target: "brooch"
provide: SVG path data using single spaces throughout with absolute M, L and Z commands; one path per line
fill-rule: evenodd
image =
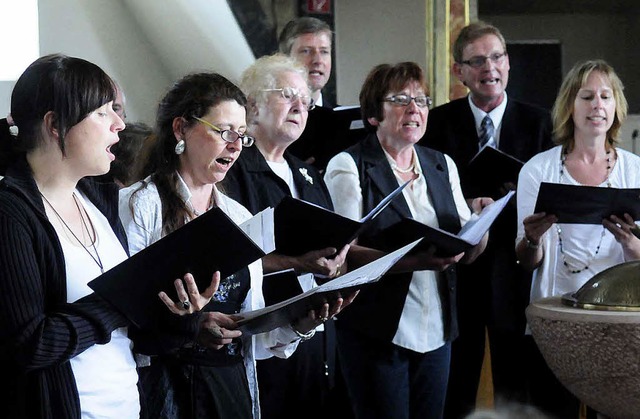
M 299 170 L 302 175 L 308 183 L 313 184 L 313 179 L 308 173 L 307 169 L 305 168 L 300 168 Z

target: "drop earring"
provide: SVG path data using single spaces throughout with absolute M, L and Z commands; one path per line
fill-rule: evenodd
M 183 139 L 180 139 L 176 145 L 174 149 L 175 154 L 178 155 L 182 154 L 184 152 L 185 148 L 185 143 Z

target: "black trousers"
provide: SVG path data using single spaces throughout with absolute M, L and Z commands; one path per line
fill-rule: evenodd
M 530 287 L 530 273 L 523 272 L 515 262 L 514 245 L 488 247 L 483 255 L 471 265 L 458 265 L 457 299 L 459 334 L 458 338 L 452 342 L 450 374 L 445 409 L 445 418 L 450 419 L 464 418 L 467 414 L 475 409 L 476 399 L 485 352 L 486 336 L 488 334 L 494 394 L 497 402 L 506 401 L 524 403 L 528 401 L 526 374 L 527 357 L 524 353 L 526 320 L 525 311 L 528 301 L 528 291 Z
M 346 391 L 336 366 L 336 342 L 334 321 L 330 320 L 325 323 L 325 331 L 316 333 L 312 339 L 300 343 L 293 355 L 287 359 L 283 359 L 274 357 L 257 361 L 257 368 L 261 410 L 263 419 L 276 419 L 292 417 L 299 417 L 325 419 L 334 415 L 338 410 L 347 417 L 351 416 L 350 408 Z M 337 379 L 339 386 L 335 385 Z

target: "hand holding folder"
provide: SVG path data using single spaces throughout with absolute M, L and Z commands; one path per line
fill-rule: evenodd
M 640 189 L 621 189 L 609 187 L 598 187 L 571 185 L 542 182 L 539 189 L 534 213 L 542 212 L 555 215 L 558 219 L 557 223 L 602 224 L 602 220 L 613 215 L 621 217 L 627 212 L 635 221 L 640 220 Z
M 206 289 L 215 271 L 220 271 L 221 278 L 225 278 L 264 256 L 266 252 L 255 242 L 219 208 L 213 208 L 103 274 L 88 284 L 95 292 L 122 312 L 132 323 L 141 328 L 154 322 L 158 315 L 158 310 L 167 310 L 157 297 L 160 291 L 170 291 L 174 289 L 173 281 L 188 272 L 193 275 L 200 290 Z M 256 216 L 247 223 L 255 222 L 258 216 L 268 232 L 269 210 Z M 268 235 L 263 235 L 263 241 L 269 242 Z M 255 224 L 253 230 L 255 235 Z
M 515 192 L 510 190 L 504 197 L 485 207 L 479 215 L 473 218 L 464 225 L 458 234 L 451 233 L 436 227 L 429 226 L 412 219 L 406 218 L 384 230 L 379 233 L 379 241 L 383 240 L 390 246 L 398 246 L 419 238 L 423 238 L 420 248 L 433 245 L 436 249 L 436 255 L 443 257 L 455 256 L 477 245 L 482 239 Z
M 409 182 L 405 182 L 392 192 L 364 217 L 358 222 L 311 203 L 290 197 L 286 197 L 275 209 L 274 221 L 275 225 L 276 252 L 291 256 L 298 256 L 307 252 L 332 247 L 338 250 L 350 243 L 356 238 L 369 226 L 371 221 L 396 197 L 400 194 Z
M 303 293 L 276 304 L 254 311 L 239 314 L 238 325 L 243 334 L 248 335 L 262 333 L 291 324 L 298 319 L 303 317 L 311 310 L 316 310 L 329 301 L 333 301 L 362 287 L 377 281 L 401 258 L 417 245 L 421 240 L 417 240 L 368 264 Z

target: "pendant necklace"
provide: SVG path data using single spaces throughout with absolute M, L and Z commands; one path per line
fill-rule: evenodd
M 583 268 L 579 269 L 571 267 L 567 261 L 566 258 L 563 247 L 562 230 L 559 224 L 555 224 L 558 237 L 558 245 L 562 258 L 563 265 L 568 269 L 571 274 L 578 274 L 588 269 L 590 265 L 595 259 L 599 252 L 607 229 L 603 226 L 596 249 L 593 255 Z M 607 174 L 604 182 L 609 189 L 612 185 L 610 179 L 611 171 L 612 167 L 611 162 L 611 148 L 606 153 Z M 562 183 L 565 167 L 565 162 L 568 152 L 565 147 L 561 152 L 559 178 L 559 183 Z M 616 157 L 614 152 L 614 162 Z
M 80 214 L 81 222 L 91 241 L 91 245 L 87 246 L 80 240 L 46 197 L 40 192 L 40 194 L 44 200 L 49 206 L 60 221 L 87 253 L 100 269 L 101 273 L 104 273 L 104 266 L 99 254 L 95 246 L 97 239 L 97 235 L 93 223 L 85 209 L 84 214 L 74 192 L 73 196 L 74 202 L 79 213 Z M 87 217 L 88 223 L 91 227 L 91 231 L 85 220 L 85 216 Z M 90 246 L 95 254 L 95 256 L 89 249 Z

